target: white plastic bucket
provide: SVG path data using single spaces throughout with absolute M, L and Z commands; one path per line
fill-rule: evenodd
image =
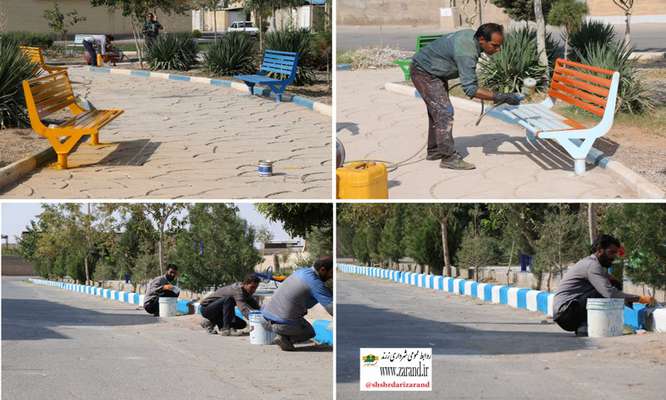
M 588 337 L 602 337 L 621 336 L 623 333 L 623 327 L 624 323 L 623 319 L 624 299 L 618 298 L 589 298 L 587 301 L 588 333 Z
M 266 328 L 265 325 L 266 321 L 263 317 L 260 311 L 251 311 L 248 316 L 251 328 L 250 337 L 250 343 L 257 345 L 271 345 L 274 338 L 274 333 Z
M 159 297 L 159 317 L 175 317 L 177 314 L 177 297 Z

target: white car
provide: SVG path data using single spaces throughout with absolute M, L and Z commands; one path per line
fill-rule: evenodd
M 257 35 L 259 31 L 258 28 L 254 27 L 252 21 L 235 21 L 228 27 L 227 32 L 243 32 L 247 33 L 251 35 Z

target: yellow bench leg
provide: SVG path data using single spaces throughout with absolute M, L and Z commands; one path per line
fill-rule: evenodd
M 99 145 L 99 134 L 97 133 L 95 133 L 90 135 L 90 145 L 95 146 Z
M 67 163 L 68 158 L 68 154 L 66 153 L 58 153 L 57 156 L 57 163 L 56 167 L 59 169 L 67 169 L 68 167 L 68 161 Z

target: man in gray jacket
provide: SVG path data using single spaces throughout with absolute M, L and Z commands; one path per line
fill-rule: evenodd
M 567 331 L 575 331 L 577 336 L 587 336 L 587 313 L 586 304 L 588 298 L 623 298 L 626 304 L 630 305 L 634 302 L 649 304 L 654 303 L 654 299 L 649 296 L 638 296 L 624 293 L 616 286 L 620 286 L 607 271 L 612 265 L 621 247 L 620 242 L 614 237 L 607 235 L 600 235 L 593 245 L 594 253 L 568 268 L 561 281 L 555 294 L 553 305 L 554 314 L 553 319 L 561 328 Z
M 200 302 L 202 315 L 205 318 L 201 325 L 211 334 L 215 334 L 215 327 L 217 327 L 220 335 L 225 336 L 238 336 L 242 334 L 240 330 L 244 329 L 247 325 L 245 321 L 235 315 L 235 307 L 238 307 L 243 316 L 247 319 L 250 311 L 260 309 L 259 305 L 252 295 L 256 292 L 260 279 L 254 274 L 248 274 L 242 282 L 238 282 L 219 288 Z
M 293 344 L 306 341 L 315 336 L 315 331 L 311 324 L 304 318 L 309 308 L 313 307 L 318 303 L 322 305 L 330 315 L 333 315 L 333 299 L 332 292 L 324 283 L 333 278 L 333 257 L 325 257 L 317 260 L 311 268 L 302 268 L 297 270 L 292 274 L 280 285 L 271 298 L 269 302 L 262 307 L 262 313 L 270 326 L 271 330 L 277 334 L 275 341 L 283 351 L 295 351 Z
M 159 316 L 159 297 L 178 297 L 179 293 L 177 289 L 174 285 L 174 283 L 178 273 L 177 266 L 169 263 L 165 275 L 154 278 L 148 284 L 147 292 L 144 297 L 144 301 L 143 306 L 146 311 L 147 312 L 155 316 Z

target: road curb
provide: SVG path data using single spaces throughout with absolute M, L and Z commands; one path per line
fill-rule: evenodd
M 56 154 L 52 147 L 50 147 L 34 154 L 12 163 L 4 167 L 0 168 L 0 192 L 7 187 L 21 179 L 36 169 L 44 165 L 56 160 Z
M 338 263 L 335 267 L 342 272 L 389 280 L 400 283 L 418 287 L 437 290 L 459 295 L 467 296 L 491 303 L 508 305 L 514 308 L 538 312 L 553 317 L 553 306 L 554 294 L 550 292 L 503 285 L 481 283 L 471 280 L 410 272 Z M 624 323 L 634 329 L 645 329 L 647 309 L 641 304 L 634 304 L 634 309 L 624 306 Z
M 34 284 L 54 287 L 89 295 L 100 297 L 111 300 L 142 306 L 144 299 L 144 295 L 136 293 L 124 291 L 119 291 L 92 286 L 62 282 L 41 279 L 29 278 L 28 280 Z M 332 332 L 332 326 L 331 321 L 325 320 L 313 320 L 312 325 L 315 330 L 316 335 L 314 339 L 317 343 L 329 345 L 333 345 Z M 201 314 L 199 303 L 185 300 L 177 300 L 177 312 L 184 314 Z M 243 318 L 237 307 L 235 311 L 238 317 Z
M 87 66 L 91 72 L 115 74 L 136 77 L 162 79 L 205 84 L 216 86 L 228 87 L 238 91 L 248 93 L 248 88 L 244 83 L 222 79 L 218 79 L 157 72 L 142 70 L 135 70 L 105 67 L 97 67 Z M 332 115 L 332 106 L 324 103 L 318 102 L 308 98 L 296 95 L 285 94 L 282 96 L 283 102 L 290 102 L 315 112 L 331 117 Z M 276 98 L 272 94 L 269 88 L 263 88 L 255 87 L 253 93 L 256 95 L 267 98 Z
M 666 193 L 656 185 L 618 161 L 612 160 L 601 151 L 593 147 L 585 160 L 591 164 L 608 170 L 616 175 L 633 190 L 637 192 L 639 198 L 654 199 L 661 199 L 666 198 Z M 417 98 L 421 98 L 419 93 L 415 88 L 397 83 L 389 82 L 385 84 L 385 90 L 395 93 Z M 467 99 L 454 96 L 450 96 L 451 102 L 453 106 L 467 111 L 476 112 L 480 111 L 479 103 Z

